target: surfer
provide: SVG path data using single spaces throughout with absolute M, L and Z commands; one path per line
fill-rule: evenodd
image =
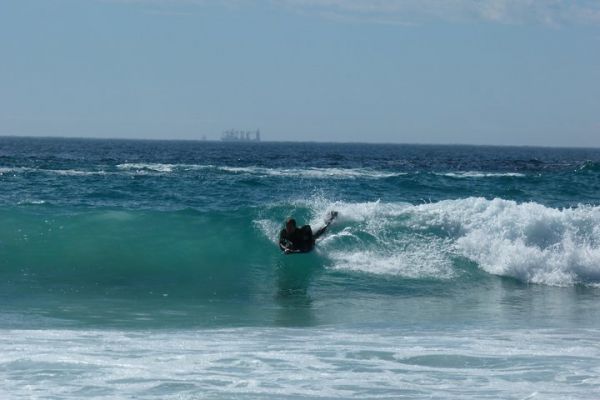
M 285 254 L 309 252 L 313 249 L 316 239 L 322 235 L 337 216 L 337 211 L 331 211 L 325 221 L 325 225 L 313 233 L 310 225 L 305 225 L 298 229 L 295 219 L 291 218 L 287 219 L 285 228 L 281 230 L 279 238 L 279 247 Z

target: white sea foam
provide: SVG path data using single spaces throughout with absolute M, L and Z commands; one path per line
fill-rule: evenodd
M 338 269 L 379 274 L 399 276 L 406 278 L 417 279 L 429 278 L 434 279 L 450 279 L 455 275 L 451 261 L 444 252 L 440 251 L 439 243 L 419 245 L 415 243 L 406 243 L 402 252 L 394 251 L 387 252 L 379 250 L 349 251 L 332 251 L 329 255 L 334 261 L 334 269 Z
M 527 282 L 561 286 L 580 284 L 600 286 L 600 207 L 582 205 L 576 208 L 564 209 L 551 208 L 537 203 L 521 203 L 501 199 L 467 198 L 418 205 L 376 202 L 358 203 L 332 202 L 322 199 L 298 202 L 297 206 L 303 203 L 313 211 L 312 226 L 319 226 L 327 210 L 339 210 L 339 217 L 329 234 L 318 246 L 318 250 L 332 260 L 333 268 L 379 274 L 390 274 L 412 278 L 435 277 L 442 279 L 455 277 L 458 272 L 454 266 L 456 256 L 472 260 L 482 269 L 491 274 L 512 277 Z
M 40 200 L 32 199 L 30 200 L 23 200 L 18 202 L 19 205 L 39 205 L 44 204 L 47 202 L 44 200 Z
M 413 207 L 409 204 L 397 203 L 393 204 L 380 202 L 352 203 L 336 202 L 326 208 L 338 210 L 339 216 L 338 225 L 347 227 L 338 233 L 334 229 L 330 236 L 325 238 L 320 247 L 333 261 L 333 268 L 338 269 L 399 276 L 407 278 L 424 278 L 449 279 L 456 275 L 451 260 L 450 243 L 445 238 L 433 237 L 424 237 L 420 234 L 407 235 L 403 227 L 403 215 Z M 318 225 L 317 221 L 310 222 Z
M 142 162 L 138 163 L 121 163 L 115 167 L 120 171 L 139 175 L 150 174 L 167 174 L 179 171 L 196 171 L 209 170 L 234 174 L 249 175 L 259 177 L 297 177 L 311 179 L 356 179 L 360 178 L 373 179 L 380 179 L 407 175 L 407 173 L 399 172 L 380 171 L 366 168 L 272 168 L 253 166 L 242 167 L 226 166 L 217 166 L 210 164 L 186 164 L 152 163 Z M 0 167 L 0 175 L 10 173 L 33 172 L 51 173 L 65 176 L 103 175 L 112 173 L 102 170 L 92 171 L 88 170 L 66 169 L 44 169 L 21 167 Z
M 395 398 L 432 399 L 526 398 L 539 391 L 545 399 L 575 398 L 595 399 L 600 388 L 600 348 L 597 340 L 598 330 L 503 330 L 417 331 L 384 329 L 264 328 L 247 328 L 183 331 L 52 330 L 0 330 L 0 397 L 9 399 L 49 397 L 53 398 L 152 399 L 237 398 L 277 399 L 284 398 Z
M 40 171 L 57 174 L 57 175 L 70 176 L 81 176 L 102 175 L 106 175 L 106 171 L 101 170 L 97 171 L 89 171 L 72 169 L 64 170 L 57 169 L 54 169 L 50 170 L 40 170 Z
M 365 178 L 386 178 L 405 175 L 407 173 L 379 171 L 365 168 L 318 168 L 314 167 L 310 168 L 268 168 L 252 166 L 250 167 L 216 167 L 220 170 L 235 173 L 240 173 L 263 176 L 301 177 L 304 178 L 323 179 L 332 178 L 342 179 Z
M 458 172 L 437 173 L 435 174 L 441 176 L 445 176 L 455 178 L 474 178 L 497 177 L 525 177 L 526 175 L 522 173 L 506 172 L 500 173 L 502 172 L 491 172 L 469 171 L 456 171 Z
M 25 167 L 0 167 L 0 175 L 10 174 L 19 173 L 27 171 L 31 170 L 30 169 Z
M 0 167 L 0 175 L 14 173 L 22 173 L 26 172 L 33 173 L 38 173 L 53 174 L 67 176 L 77 176 L 100 175 L 104 175 L 108 173 L 103 170 L 89 170 L 67 169 L 49 169 L 41 168 L 19 167 Z
M 310 207 L 314 214 L 308 222 L 315 230 L 323 225 L 323 220 L 329 210 L 337 210 L 339 215 L 326 236 L 319 240 L 317 252 L 331 260 L 331 268 L 335 269 L 376 274 L 391 275 L 417 279 L 421 278 L 448 279 L 456 275 L 451 260 L 451 243 L 447 238 L 431 237 L 424 238 L 422 234 L 408 235 L 401 228 L 401 216 L 407 213 L 413 206 L 409 204 L 393 204 L 377 202 L 358 203 L 330 202 L 322 198 L 314 198 L 309 201 L 301 200 L 295 203 L 296 207 Z M 255 222 L 259 229 L 268 237 L 275 242 L 278 231 L 281 227 L 281 221 L 262 219 Z
M 119 164 L 116 167 L 122 170 L 148 171 L 160 172 L 164 173 L 168 173 L 172 172 L 176 165 L 172 164 L 156 163 L 125 163 Z
M 24 173 L 29 172 L 38 173 L 53 174 L 65 176 L 77 176 L 100 175 L 112 174 L 104 170 L 90 170 L 68 169 L 53 169 L 24 167 L 0 167 L 0 175 L 11 173 Z M 172 172 L 175 165 L 169 164 L 137 163 L 126 163 L 117 165 L 118 170 L 127 171 L 131 170 L 139 172 L 145 172 L 149 171 L 154 172 Z
M 452 234 L 456 240 L 455 247 L 458 252 L 478 263 L 481 268 L 490 273 L 505 276 L 511 276 L 526 282 L 541 283 L 553 285 L 594 284 L 600 283 L 600 207 L 582 206 L 570 209 L 559 209 L 547 207 L 536 203 L 519 203 L 500 199 L 488 200 L 481 198 L 442 201 L 438 203 L 416 206 L 411 216 L 412 226 L 416 229 L 423 229 L 429 227 L 438 227 Z

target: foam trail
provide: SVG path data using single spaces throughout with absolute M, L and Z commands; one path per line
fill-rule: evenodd
M 175 164 L 151 163 L 124 163 L 122 164 L 118 164 L 117 167 L 122 170 L 129 170 L 144 171 L 144 170 L 156 172 L 168 173 L 172 172 L 175 167 Z
M 380 171 L 364 168 L 319 168 L 315 167 L 309 168 L 268 168 L 252 166 L 248 167 L 232 167 L 224 166 L 217 169 L 232 173 L 244 173 L 253 175 L 266 176 L 299 177 L 317 179 L 329 179 L 327 178 L 340 179 L 370 178 L 374 179 L 396 177 L 398 176 L 407 175 L 407 173 L 399 172 L 392 172 Z
M 436 173 L 436 175 L 445 176 L 455 178 L 475 178 L 498 177 L 525 177 L 526 175 L 522 173 L 506 172 L 500 173 L 502 172 L 491 172 L 469 171 L 460 171 L 458 172 Z
M 233 174 L 244 174 L 262 177 L 301 177 L 311 179 L 357 179 L 361 178 L 374 179 L 380 179 L 408 175 L 404 172 L 393 172 L 376 170 L 365 168 L 319 168 L 315 167 L 307 168 L 271 168 L 255 166 L 217 166 L 210 164 L 177 164 L 155 163 L 123 163 L 116 165 L 118 169 L 124 171 L 133 171 L 139 173 L 149 172 L 156 173 L 170 173 L 180 170 L 188 171 L 193 170 L 209 170 Z

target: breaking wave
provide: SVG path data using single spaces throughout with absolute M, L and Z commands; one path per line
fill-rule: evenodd
M 522 203 L 497 198 L 492 200 L 473 197 L 422 204 L 373 202 L 354 203 L 317 198 L 239 209 L 235 213 L 227 212 L 186 210 L 176 211 L 143 211 L 101 210 L 57 213 L 52 207 L 3 209 L 0 213 L 3 222 L 0 232 L 0 266 L 6 280 L 15 280 L 17 276 L 42 277 L 44 281 L 65 282 L 75 281 L 98 285 L 139 283 L 185 285 L 211 293 L 218 288 L 222 292 L 243 292 L 253 271 L 269 270 L 283 260 L 305 260 L 326 270 L 407 279 L 448 281 L 471 279 L 475 270 L 480 275 L 494 275 L 514 278 L 524 282 L 560 286 L 584 285 L 600 286 L 600 207 L 584 205 L 563 209 L 548 207 L 534 202 Z M 278 232 L 286 216 L 293 215 L 298 221 L 318 228 L 328 210 L 337 210 L 339 215 L 326 236 L 320 239 L 312 257 L 281 255 L 276 245 Z
M 362 203 L 328 202 L 321 200 L 307 203 L 312 216 L 322 215 L 327 209 L 337 209 L 340 216 L 330 235 L 321 241 L 318 251 L 330 260 L 330 266 L 335 269 L 425 279 L 449 279 L 463 276 L 461 259 L 475 263 L 480 270 L 495 275 L 515 278 L 524 282 L 561 286 L 581 285 L 600 285 L 600 207 L 582 205 L 576 208 L 562 209 L 552 208 L 536 203 L 520 203 L 503 199 L 467 198 L 418 205 L 374 202 Z M 312 224 L 319 224 L 319 218 L 312 217 Z M 274 239 L 274 231 L 266 232 Z

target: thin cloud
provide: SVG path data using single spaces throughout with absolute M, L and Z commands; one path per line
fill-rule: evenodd
M 305 12 L 310 11 L 316 12 L 322 15 L 336 15 L 342 17 L 357 19 L 393 21 L 408 24 L 432 21 L 461 22 L 483 21 L 506 24 L 537 24 L 552 25 L 577 24 L 600 24 L 600 1 L 534 0 L 279 0 L 272 3 Z
M 211 5 L 230 6 L 247 6 L 258 3 L 257 1 L 251 0 L 96 0 L 98 1 L 106 3 L 138 4 L 143 5 L 168 6 L 182 6 L 186 5 L 197 6 L 207 6 Z
M 186 17 L 193 16 L 194 14 L 190 12 L 178 11 L 173 11 L 154 9 L 149 10 L 145 11 L 146 14 L 151 15 L 159 16 L 174 17 Z
M 100 0 L 109 2 L 150 5 L 163 7 L 174 6 L 197 6 L 218 5 L 235 8 L 251 7 L 263 3 L 267 3 L 274 7 L 280 7 L 303 14 L 343 21 L 355 21 L 412 25 L 435 21 L 451 22 L 455 23 L 480 21 L 504 24 L 537 24 L 555 26 L 574 24 L 600 24 L 600 1 L 596 0 L 428 0 L 222 0 Z

